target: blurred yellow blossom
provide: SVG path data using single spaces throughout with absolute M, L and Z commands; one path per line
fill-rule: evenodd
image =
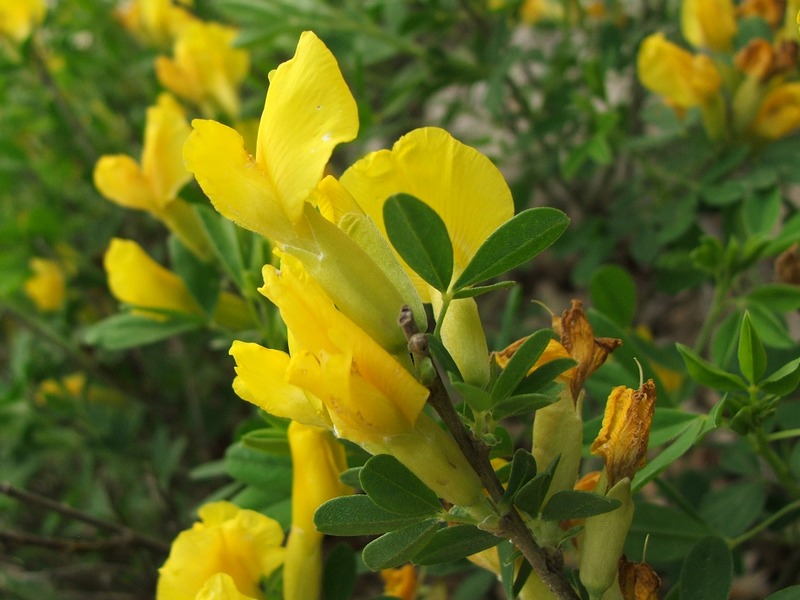
M 283 576 L 283 597 L 287 600 L 314 600 L 320 598 L 322 578 L 322 541 L 324 536 L 316 530 L 313 521 L 314 512 L 323 503 L 330 499 L 347 494 L 351 490 L 339 480 L 339 476 L 347 467 L 344 448 L 327 429 L 293 422 L 289 425 L 288 437 L 292 458 L 292 521 L 286 547 L 286 555 Z
M 172 311 L 200 316 L 204 315 L 203 310 L 195 300 L 181 278 L 152 259 L 139 244 L 133 241 L 113 238 L 104 256 L 104 267 L 107 274 L 110 291 L 119 301 L 131 305 L 140 313 L 153 318 L 164 318 L 158 311 Z M 220 325 L 236 330 L 244 329 L 252 324 L 244 300 L 229 292 L 221 292 L 213 318 Z
M 0 37 L 5 37 L 16 43 L 21 43 L 29 37 L 34 28 L 42 23 L 46 14 L 47 6 L 45 0 L 0 0 Z
M 732 0 L 683 0 L 681 7 L 681 27 L 684 38 L 696 48 L 708 49 L 719 52 L 724 52 L 731 49 L 733 40 L 737 30 L 734 7 Z
M 403 600 L 415 600 L 417 597 L 417 585 L 418 585 L 416 568 L 410 563 L 398 568 L 388 569 L 381 570 L 380 574 L 381 578 L 384 582 L 384 595 L 399 598 Z
M 192 178 L 183 162 L 183 146 L 191 131 L 182 108 L 170 94 L 162 93 L 155 105 L 148 108 L 141 160 L 138 164 L 132 157 L 124 154 L 102 156 L 96 164 L 93 175 L 95 186 L 105 197 L 126 208 L 147 211 L 160 220 L 176 234 L 184 245 L 202 258 L 207 258 L 210 254 L 204 232 L 197 216 L 190 205 L 178 197 L 179 190 Z
M 58 311 L 62 306 L 66 296 L 66 286 L 64 270 L 58 262 L 48 259 L 34 257 L 29 260 L 29 265 L 33 273 L 24 283 L 24 292 L 34 303 L 41 312 L 49 312 Z
M 759 17 L 763 19 L 773 28 L 780 26 L 783 21 L 785 8 L 787 4 L 785 0 L 742 0 L 736 8 L 736 13 L 740 18 L 753 17 Z
M 760 138 L 770 140 L 774 140 L 788 135 L 800 128 L 800 82 L 793 82 L 779 85 L 773 89 L 766 95 L 750 128 L 751 133 Z
M 225 573 L 217 573 L 208 579 L 203 586 L 198 592 L 193 600 L 257 600 L 257 599 L 243 594 L 239 592 L 234 581 L 231 576 Z
M 170 0 L 133 0 L 120 7 L 117 11 L 117 16 L 124 27 L 144 42 L 159 45 L 169 45 L 187 25 L 197 21 L 196 17 L 182 6 L 177 6 Z
M 96 384 L 90 384 L 85 373 L 77 372 L 55 379 L 46 379 L 39 384 L 34 395 L 34 399 L 37 404 L 44 405 L 50 399 L 57 398 L 73 400 L 84 399 L 91 403 L 119 406 L 125 402 L 124 396 L 117 390 Z
M 709 57 L 699 54 L 694 55 L 666 39 L 662 33 L 655 33 L 647 37 L 641 44 L 637 59 L 637 68 L 639 77 L 643 85 L 652 91 L 663 96 L 680 108 L 686 108 L 703 105 L 719 93 L 722 80 L 717 68 Z
M 270 575 L 283 563 L 285 550 L 282 546 L 284 537 L 282 529 L 278 522 L 255 511 L 241 509 L 226 500 L 203 505 L 198 512 L 200 521 L 193 524 L 191 528 L 180 533 L 173 542 L 169 556 L 160 569 L 156 595 L 157 600 L 194 600 L 205 586 L 205 598 L 227 598 L 223 595 L 211 595 L 215 588 L 222 593 L 232 593 L 231 584 L 225 580 L 212 582 L 210 590 L 205 584 L 214 576 L 220 573 L 229 575 L 237 592 L 248 597 L 260 597 L 259 584 L 262 578 Z
M 175 94 L 199 106 L 205 115 L 215 115 L 220 109 L 231 118 L 238 118 L 240 111 L 239 86 L 247 75 L 250 65 L 250 55 L 246 50 L 234 48 L 233 43 L 238 31 L 217 23 L 195 21 L 181 29 L 173 48 L 173 58 L 162 56 L 157 57 L 155 65 L 157 77 L 160 83 Z

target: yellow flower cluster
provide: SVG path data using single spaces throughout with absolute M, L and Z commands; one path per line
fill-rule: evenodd
M 690 51 L 669 40 L 660 32 L 648 36 L 640 46 L 637 62 L 639 79 L 645 87 L 660 95 L 681 115 L 689 108 L 697 107 L 701 110 L 706 131 L 712 139 L 774 140 L 790 134 L 800 128 L 800 85 L 797 81 L 798 46 L 799 40 L 795 23 L 799 6 L 797 1 L 781 2 L 774 0 L 749 0 L 736 4 L 731 0 L 684 0 L 681 7 L 681 29 L 684 39 L 695 51 Z M 761 19 L 771 31 L 771 39 L 755 37 L 745 40 L 738 40 L 742 20 Z
M 0 0 L 0 40 L 5 38 L 16 44 L 20 44 L 28 38 L 36 27 L 42 23 L 45 17 L 47 6 L 45 0 Z

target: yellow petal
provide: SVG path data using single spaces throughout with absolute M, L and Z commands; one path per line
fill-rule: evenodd
M 202 588 L 196 595 L 194 600 L 254 600 L 256 599 L 240 593 L 231 577 L 224 573 L 218 573 L 206 581 Z
M 9 37 L 15 42 L 20 43 L 30 36 L 31 31 L 43 21 L 46 11 L 46 5 L 45 0 L 5 0 L 0 3 L 0 35 Z
M 479 247 L 493 231 L 513 216 L 513 202 L 510 191 L 501 173 L 490 160 L 474 149 L 460 142 L 442 129 L 429 127 L 415 130 L 399 139 L 391 150 L 382 150 L 371 154 L 356 163 L 343 174 L 341 181 L 364 210 L 386 234 L 383 222 L 383 204 L 389 196 L 402 192 L 415 196 L 433 208 L 444 221 L 454 247 L 455 277 L 465 268 Z M 421 295 L 427 299 L 427 290 L 422 286 L 418 286 Z
M 683 0 L 681 8 L 681 27 L 684 38 L 696 48 L 705 48 L 720 52 L 729 51 L 732 46 L 732 42 L 737 30 L 733 4 L 731 0 Z
M 34 274 L 24 282 L 24 292 L 34 303 L 39 311 L 56 311 L 60 309 L 64 302 L 66 295 L 66 286 L 64 270 L 58 262 L 33 256 L 30 260 L 30 266 Z
M 175 274 L 155 262 L 136 242 L 113 238 L 104 257 L 104 266 L 107 274 L 109 287 L 113 295 L 120 301 L 137 307 L 169 310 L 192 314 L 202 314 L 202 311 L 192 297 L 182 280 Z
M 790 134 L 800 127 L 800 83 L 785 83 L 772 90 L 765 98 L 751 126 L 751 132 L 762 138 L 774 140 Z
M 95 187 L 99 190 L 102 195 L 123 207 L 140 210 L 157 211 L 160 207 L 160 203 L 155 194 L 147 177 L 143 174 L 139 165 L 131 156 L 119 154 L 102 156 L 96 164 L 93 175 Z
M 344 448 L 328 430 L 292 422 L 287 430 L 292 458 L 292 524 L 287 543 L 286 557 L 283 574 L 284 598 L 318 598 L 320 594 L 322 573 L 322 546 L 323 534 L 317 532 L 313 522 L 314 513 L 321 504 L 331 499 L 348 493 L 348 489 L 339 479 L 339 474 L 347 468 Z
M 322 177 L 324 169 L 336 144 L 354 139 L 358 130 L 358 118 L 356 104 L 331 52 L 313 33 L 307 31 L 301 35 L 294 57 L 277 68 L 270 77 L 270 85 L 260 123 L 256 159 L 279 193 L 285 211 L 291 221 L 297 221 L 302 214 L 304 202 Z
M 191 131 L 185 118 L 183 109 L 171 95 L 165 93 L 160 95 L 156 105 L 148 108 L 144 139 L 144 146 L 141 163 L 143 176 L 149 180 L 156 198 L 163 204 L 176 197 L 181 188 L 192 178 L 183 162 L 183 147 Z
M 278 193 L 270 179 L 244 149 L 242 137 L 235 130 L 214 121 L 196 119 L 191 123 L 194 129 L 184 148 L 184 157 L 187 166 L 215 207 L 222 215 L 243 227 L 254 231 L 275 242 L 287 242 L 294 239 L 292 224 L 282 207 Z
M 290 361 L 289 356 L 282 352 L 265 348 L 257 344 L 238 341 L 234 341 L 229 352 L 235 358 L 237 376 L 233 384 L 234 390 L 241 398 L 258 406 L 272 415 L 287 418 L 308 425 L 330 428 L 331 423 L 326 410 L 319 399 L 287 381 L 286 372 Z
M 276 521 L 252 510 L 242 510 L 225 500 L 205 505 L 198 511 L 201 521 L 194 524 L 191 528 L 180 533 L 173 543 L 169 556 L 160 570 L 156 596 L 158 600 L 192 600 L 210 578 L 221 572 L 229 575 L 237 589 L 246 596 L 261 597 L 259 584 L 262 577 L 268 576 L 283 562 L 284 556 L 282 528 Z
M 650 90 L 663 96 L 679 106 L 685 108 L 702 105 L 718 94 L 722 82 L 720 74 L 709 57 L 704 55 L 694 55 L 665 39 L 661 32 L 649 36 L 642 42 L 637 57 L 637 71 L 642 84 Z

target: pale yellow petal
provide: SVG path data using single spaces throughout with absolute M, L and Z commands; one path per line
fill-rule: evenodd
M 224 573 L 218 573 L 207 580 L 200 591 L 196 595 L 195 600 L 255 600 L 255 598 L 240 593 L 231 577 Z
M 278 194 L 269 178 L 244 149 L 242 137 L 235 130 L 214 121 L 195 119 L 192 123 L 194 129 L 184 148 L 184 157 L 187 167 L 195 176 L 203 190 L 221 214 L 241 226 L 256 232 L 275 242 L 287 242 L 294 239 L 292 224 L 282 208 Z
M 101 157 L 96 164 L 93 175 L 95 186 L 104 197 L 126 208 L 151 211 L 158 211 L 161 203 L 156 197 L 150 182 L 142 172 L 138 163 L 131 156 L 119 154 L 121 155 L 106 155 Z
M 326 410 L 319 399 L 297 386 L 287 383 L 286 372 L 290 361 L 289 356 L 282 352 L 265 348 L 257 344 L 238 341 L 234 341 L 229 353 L 235 358 L 237 376 L 233 384 L 234 390 L 241 398 L 258 406 L 272 415 L 291 419 L 298 422 L 330 429 L 331 423 Z
M 297 221 L 302 214 L 303 204 L 322 177 L 324 169 L 336 144 L 354 139 L 358 130 L 358 118 L 356 104 L 342 76 L 335 58 L 323 43 L 311 32 L 304 32 L 300 38 L 294 58 L 282 64 L 273 72 L 260 125 L 256 158 L 259 165 L 270 178 L 279 194 L 286 213 L 291 221 Z

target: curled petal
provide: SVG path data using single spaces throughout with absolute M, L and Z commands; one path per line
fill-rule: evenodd
M 96 164 L 93 175 L 95 187 L 99 190 L 102 195 L 123 207 L 140 210 L 154 211 L 158 209 L 160 203 L 156 197 L 148 179 L 142 172 L 138 163 L 130 155 L 107 155 L 100 158 Z

